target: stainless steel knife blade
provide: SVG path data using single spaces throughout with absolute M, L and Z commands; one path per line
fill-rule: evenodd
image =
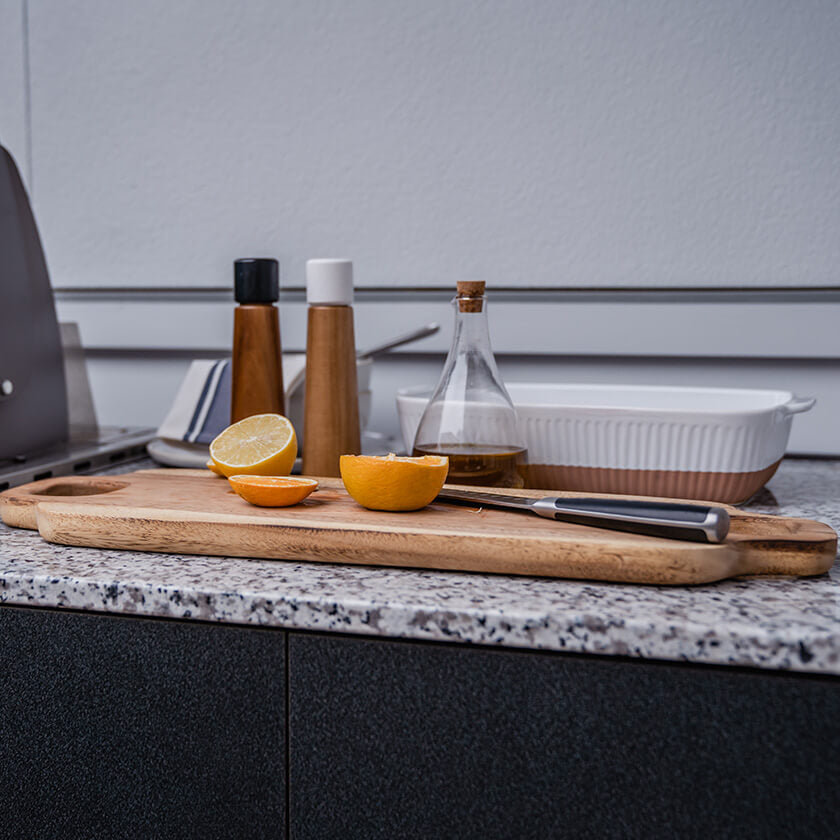
M 444 500 L 526 510 L 546 518 L 614 530 L 626 531 L 664 538 L 714 543 L 723 542 L 728 534 L 730 519 L 728 512 L 722 507 L 695 504 L 615 498 L 542 497 L 538 498 L 522 497 L 507 494 L 444 488 L 437 497 Z

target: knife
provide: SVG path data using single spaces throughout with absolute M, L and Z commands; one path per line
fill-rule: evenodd
M 443 500 L 525 510 L 550 519 L 614 530 L 626 531 L 664 538 L 713 543 L 723 542 L 728 534 L 730 519 L 728 512 L 723 507 L 666 502 L 600 498 L 569 498 L 555 497 L 535 498 L 443 488 L 437 498 Z

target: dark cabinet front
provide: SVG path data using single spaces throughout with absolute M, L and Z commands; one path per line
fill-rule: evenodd
M 833 790 L 840 747 L 840 680 L 627 660 L 287 632 L 276 630 L 2 607 L 0 611 L 0 787 L 4 804 L 0 838 L 178 837 L 223 838 L 471 838 L 832 837 L 840 835 L 840 799 Z
M 411 643 L 291 634 L 289 640 L 290 713 L 290 825 L 294 839 L 334 837 L 583 838 L 836 837 L 840 831 L 840 801 L 833 784 L 840 746 L 840 681 L 703 667 Z
M 0 611 L 0 787 L 3 803 L 0 837 L 5 838 L 266 838 L 285 837 L 285 634 L 193 623 L 112 617 L 3 607 Z

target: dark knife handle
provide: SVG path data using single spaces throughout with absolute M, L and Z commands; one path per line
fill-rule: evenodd
M 615 530 L 628 531 L 652 536 L 700 542 L 719 543 L 724 541 L 729 530 L 730 516 L 724 508 L 712 506 L 650 501 L 589 498 L 562 498 L 550 497 L 538 500 L 531 508 L 540 515 L 552 519 Z

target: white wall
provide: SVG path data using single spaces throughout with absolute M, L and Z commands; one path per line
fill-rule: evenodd
M 26 127 L 27 121 L 26 107 L 27 95 L 25 79 L 25 60 L 24 6 L 21 0 L 0 0 L 0 142 L 14 154 L 25 181 L 27 177 L 29 162 L 29 146 Z
M 360 286 L 450 286 L 457 276 L 479 276 L 498 286 L 835 286 L 840 256 L 840 84 L 840 5 L 834 0 L 749 0 L 601 2 L 597 0 L 353 0 L 143 0 L 27 0 L 29 16 L 34 201 L 55 286 L 227 285 L 231 259 L 244 254 L 278 254 L 291 284 L 299 286 L 306 257 L 348 254 L 356 259 Z
M 284 287 L 301 287 L 306 257 L 344 254 L 355 258 L 359 286 L 402 290 L 379 309 L 368 299 L 357 308 L 360 346 L 429 319 L 428 300 L 417 288 L 450 288 L 459 277 L 482 277 L 495 289 L 592 289 L 589 300 L 543 299 L 523 291 L 495 311 L 504 371 L 514 377 L 694 382 L 783 387 L 821 397 L 817 413 L 797 420 L 794 442 L 799 451 L 840 453 L 835 421 L 840 405 L 840 300 L 835 292 L 840 261 L 840 2 L 765 0 L 563 0 L 353 0 L 143 0 L 0 0 L 0 139 L 12 150 L 27 178 L 41 231 L 62 318 L 80 321 L 83 341 L 93 349 L 90 369 L 101 420 L 113 424 L 158 423 L 192 352 L 224 353 L 230 344 L 230 300 L 206 300 L 196 287 L 229 288 L 234 257 L 265 254 L 280 257 Z M 394 432 L 393 388 L 434 380 L 443 347 L 431 342 L 426 353 L 381 364 L 373 424 Z M 303 328 L 299 301 L 283 313 L 284 341 L 299 347 Z M 162 289 L 192 287 L 176 304 L 164 294 L 108 294 L 106 288 Z M 634 304 L 613 290 L 651 288 Z M 662 289 L 697 288 L 671 300 Z

